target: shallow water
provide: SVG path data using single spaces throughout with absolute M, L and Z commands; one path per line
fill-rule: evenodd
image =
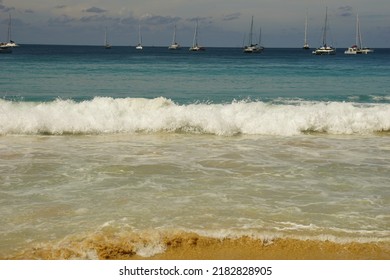
M 372 136 L 315 136 L 309 135 L 289 137 L 265 136 L 249 136 L 221 137 L 210 135 L 167 134 L 146 135 L 30 136 L 2 136 L 1 141 L 1 177 L 3 182 L 1 192 L 1 248 L 3 253 L 24 248 L 32 243 L 59 240 L 71 235 L 91 235 L 108 227 L 117 232 L 126 231 L 134 232 L 148 230 L 180 230 L 218 237 L 252 235 L 261 238 L 292 237 L 348 242 L 389 241 L 389 191 L 388 187 L 389 171 L 390 138 L 386 135 Z

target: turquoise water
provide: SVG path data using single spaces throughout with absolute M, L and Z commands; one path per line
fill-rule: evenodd
M 3 71 L 0 77 L 0 222 L 0 257 L 4 258 L 38 244 L 83 238 L 108 230 L 118 233 L 141 232 L 151 235 L 161 231 L 195 231 L 203 235 L 220 237 L 249 235 L 261 238 L 294 237 L 307 239 L 362 242 L 384 240 L 389 241 L 390 211 L 390 101 L 389 85 L 390 67 L 390 50 L 380 48 L 370 55 L 346 56 L 340 50 L 336 56 L 318 57 L 299 49 L 266 49 L 262 54 L 246 55 L 239 49 L 211 48 L 201 53 L 191 53 L 184 49 L 178 52 L 170 52 L 165 48 L 146 48 L 140 53 L 132 47 L 115 47 L 110 50 L 94 46 L 44 46 L 26 45 L 0 56 Z M 163 250 L 153 242 L 146 254 L 152 254 Z
M 1 56 L 2 66 L 8 70 L 3 72 L 0 80 L 2 89 L 1 96 L 11 100 L 34 101 L 51 101 L 57 98 L 79 100 L 90 99 L 97 96 L 120 98 L 154 98 L 162 96 L 180 104 L 208 101 L 214 103 L 220 103 L 246 99 L 266 101 L 284 98 L 325 101 L 346 101 L 371 102 L 377 99 L 381 102 L 389 102 L 389 85 L 388 81 L 390 62 L 390 49 L 378 49 L 374 54 L 361 56 L 347 56 L 340 53 L 333 57 L 318 57 L 300 49 L 268 49 L 260 55 L 244 55 L 240 49 L 224 48 L 213 48 L 201 53 L 191 53 L 184 49 L 173 53 L 165 48 L 146 48 L 141 54 L 131 47 L 118 47 L 108 50 L 98 47 L 78 46 L 33 46 L 14 49 L 14 54 Z

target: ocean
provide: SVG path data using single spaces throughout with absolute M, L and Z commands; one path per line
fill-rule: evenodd
M 0 105 L 0 259 L 107 259 L 166 258 L 182 258 L 214 258 L 213 249 L 224 253 L 218 258 L 267 258 L 266 250 L 280 251 L 279 258 L 390 259 L 390 49 L 377 49 L 369 55 L 347 56 L 340 48 L 336 56 L 315 56 L 306 50 L 267 48 L 260 54 L 244 54 L 240 48 L 208 48 L 205 52 L 193 53 L 184 48 L 178 51 L 170 51 L 165 47 L 146 47 L 141 51 L 123 46 L 107 50 L 100 46 L 23 45 L 9 54 L 1 54 Z M 226 249 L 234 243 L 244 257 Z

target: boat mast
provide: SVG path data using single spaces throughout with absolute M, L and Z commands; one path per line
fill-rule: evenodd
M 360 50 L 363 46 L 362 45 L 361 33 L 360 28 L 360 26 L 358 14 L 357 12 L 356 21 L 356 44 Z
M 326 6 L 325 24 L 324 26 L 323 39 L 323 46 L 326 46 L 326 37 L 327 33 L 326 35 L 327 31 L 327 9 L 328 9 Z
M 176 24 L 174 27 L 174 31 L 173 36 L 172 45 L 175 44 L 176 44 Z
M 252 46 L 253 42 L 252 43 L 253 31 L 253 18 L 254 18 L 252 15 L 251 24 L 249 38 L 249 46 Z
M 196 21 L 196 25 L 194 34 L 193 43 L 193 47 L 197 46 L 198 44 L 197 40 L 198 26 L 198 18 Z
M 306 47 L 308 45 L 307 42 L 307 29 L 308 21 L 308 17 L 307 13 L 309 12 L 306 12 L 305 24 L 305 28 L 304 41 L 304 46 Z
M 139 26 L 139 32 L 138 36 L 139 35 L 138 37 L 139 41 L 138 39 L 139 42 L 140 47 L 142 44 L 142 40 L 141 33 L 140 24 Z
M 6 42 L 11 42 L 11 14 L 9 14 L 9 18 L 8 29 L 7 39 L 8 41 Z
M 260 27 L 259 34 L 259 41 L 258 45 L 261 46 L 262 30 Z

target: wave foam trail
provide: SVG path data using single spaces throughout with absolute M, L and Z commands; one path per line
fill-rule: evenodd
M 337 102 L 302 102 L 294 104 L 274 104 L 257 101 L 253 102 L 240 101 L 227 104 L 201 104 L 179 105 L 168 99 L 161 97 L 153 99 L 96 97 L 92 100 L 80 102 L 69 100 L 58 100 L 51 102 L 40 103 L 34 102 L 16 102 L 0 100 L 0 134 L 93 134 L 116 133 L 150 133 L 161 132 L 202 133 L 229 136 L 239 134 L 280 135 L 296 135 L 309 132 L 317 132 L 333 134 L 366 134 L 384 131 L 390 131 L 390 104 L 364 104 Z

